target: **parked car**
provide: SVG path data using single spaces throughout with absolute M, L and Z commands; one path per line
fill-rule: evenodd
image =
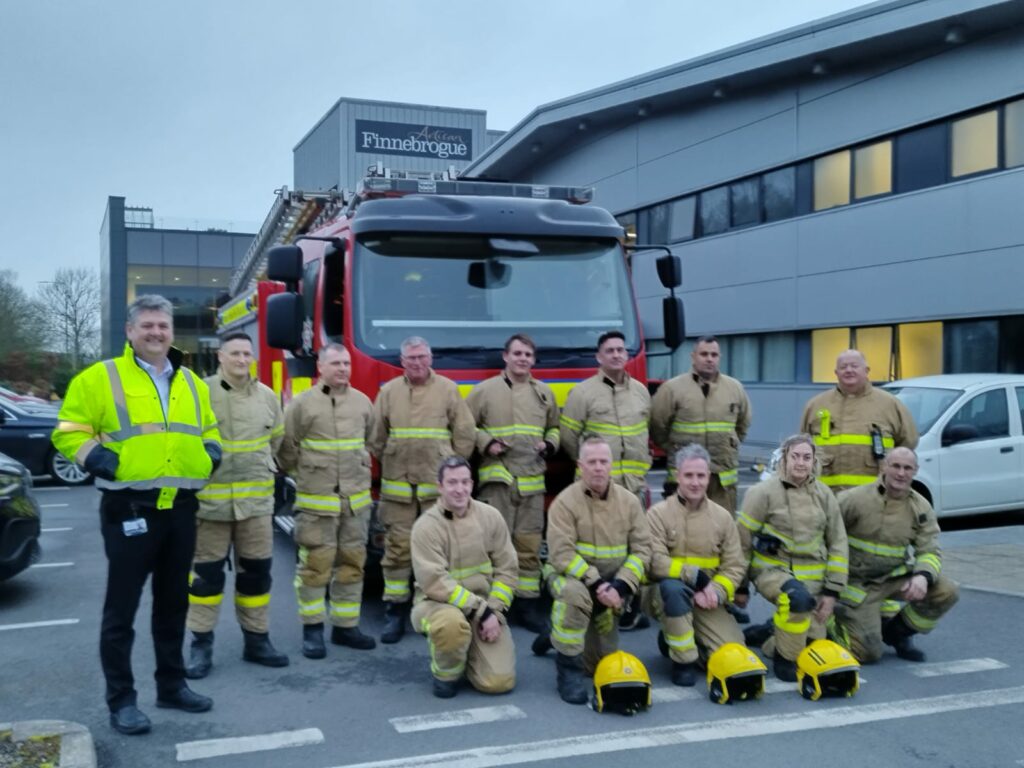
M 39 541 L 40 533 L 40 508 L 32 492 L 32 480 L 30 472 L 24 465 L 0 452 L 0 581 L 10 578 L 38 560 L 40 553 Z
M 0 386 L 0 396 L 11 401 L 17 405 L 31 404 L 42 405 L 49 405 L 50 401 L 31 395 L 22 395 L 8 388 Z
M 0 402 L 0 450 L 26 466 L 34 476 L 48 475 L 64 485 L 81 485 L 91 481 L 91 475 L 66 458 L 53 447 L 50 436 L 57 423 L 57 412 L 30 411 L 6 402 Z
M 884 386 L 907 406 L 914 418 L 920 434 L 918 448 L 919 469 L 914 487 L 929 499 L 938 515 L 959 515 L 1024 509 L 1024 375 L 982 374 L 948 374 L 895 381 Z

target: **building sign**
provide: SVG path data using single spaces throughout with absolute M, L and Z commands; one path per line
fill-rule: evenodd
M 439 159 L 472 160 L 472 129 L 361 120 L 356 120 L 356 151 L 363 153 L 426 157 Z

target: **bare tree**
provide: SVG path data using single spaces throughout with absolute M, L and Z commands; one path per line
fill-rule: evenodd
M 98 277 L 94 271 L 83 268 L 59 268 L 52 281 L 43 284 L 38 297 L 47 309 L 46 321 L 52 342 L 60 346 L 62 350 L 70 359 L 72 369 L 77 371 L 83 358 L 94 353 L 98 345 L 100 302 L 100 289 Z
M 29 351 L 38 350 L 44 343 L 46 334 L 42 321 L 44 314 L 38 302 L 31 299 L 17 283 L 17 274 L 12 270 L 0 270 L 0 361 L 15 351 Z

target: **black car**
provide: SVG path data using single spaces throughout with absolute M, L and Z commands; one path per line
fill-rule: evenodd
M 32 479 L 27 467 L 0 452 L 0 581 L 10 578 L 25 569 L 39 558 L 40 516 L 40 508 L 32 492 Z
M 58 421 L 56 408 L 45 406 L 33 409 L 14 405 L 7 400 L 0 403 L 0 451 L 25 465 L 33 476 L 49 475 L 55 480 L 66 485 L 83 485 L 92 477 L 74 463 L 68 460 L 53 447 L 50 437 Z

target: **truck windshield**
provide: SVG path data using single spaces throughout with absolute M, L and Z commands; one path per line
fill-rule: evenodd
M 601 333 L 612 329 L 624 333 L 627 349 L 636 350 L 640 346 L 633 297 L 619 245 L 616 241 L 584 241 L 549 238 L 500 238 L 475 235 L 424 234 L 366 235 L 357 245 L 354 267 L 354 330 L 358 347 L 376 357 L 397 355 L 401 341 L 411 335 L 423 336 L 437 349 L 500 350 L 509 335 L 524 331 L 542 348 L 593 350 Z

